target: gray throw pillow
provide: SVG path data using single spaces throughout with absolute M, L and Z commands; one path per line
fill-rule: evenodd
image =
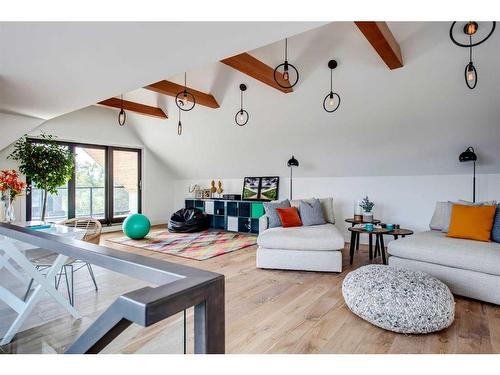
M 493 227 L 492 229 L 491 236 L 492 241 L 500 243 L 500 204 L 498 204 L 496 210 Z
M 303 226 L 321 225 L 326 223 L 323 212 L 320 200 L 318 199 L 315 199 L 307 201 L 299 201 L 299 211 Z
M 265 214 L 268 218 L 268 227 L 271 228 L 276 227 L 280 227 L 281 225 L 281 221 L 276 211 L 277 208 L 288 208 L 290 207 L 290 203 L 288 199 L 287 199 L 283 201 L 264 202 L 263 204 L 265 212 Z

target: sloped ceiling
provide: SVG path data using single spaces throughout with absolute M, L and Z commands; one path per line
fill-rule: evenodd
M 1 105 L 13 111 L 49 117 L 87 105 L 124 91 L 126 99 L 162 107 L 170 117 L 166 121 L 128 113 L 127 125 L 163 162 L 166 168 L 180 178 L 237 178 L 250 175 L 287 175 L 286 162 L 293 153 L 300 163 L 295 175 L 305 177 L 395 175 L 462 174 L 471 173 L 471 165 L 458 163 L 458 154 L 471 144 L 479 155 L 478 173 L 500 173 L 500 91 L 500 76 L 496 73 L 500 62 L 500 35 L 498 31 L 484 44 L 474 49 L 474 59 L 480 76 L 476 90 L 466 88 L 463 75 L 469 52 L 452 44 L 448 36 L 450 22 L 390 22 L 389 26 L 401 46 L 405 67 L 390 72 L 352 21 L 327 24 L 297 35 L 292 34 L 311 28 L 310 24 L 194 24 L 119 25 L 118 31 L 110 32 L 108 24 L 99 24 L 87 30 L 87 38 L 73 39 L 68 35 L 67 46 L 72 54 L 60 64 L 55 42 L 38 37 L 37 29 L 30 32 L 39 44 L 31 62 L 22 62 L 23 69 L 33 68 L 32 79 L 8 80 L 0 85 Z M 289 34 L 289 60 L 300 70 L 301 78 L 293 93 L 284 94 L 216 61 L 246 50 L 272 67 L 283 61 L 283 41 L 267 44 Z M 131 90 L 163 78 L 182 83 L 185 68 L 188 72 L 188 85 L 213 94 L 221 106 L 218 110 L 199 106 L 182 117 L 184 128 L 183 136 L 177 136 L 177 111 L 173 99 L 142 89 Z M 343 97 L 339 110 L 331 115 L 322 110 L 322 100 L 329 90 L 328 60 L 334 58 L 340 63 L 334 73 L 334 89 Z M 239 83 L 246 83 L 245 107 L 251 115 L 247 126 L 239 127 L 233 121 L 239 106 Z M 37 78 L 37 73 L 50 69 L 40 57 L 47 50 L 60 73 L 53 72 L 50 87 L 46 78 Z M 197 30 L 198 38 L 192 38 L 184 27 Z M 89 108 L 97 117 L 102 108 Z M 18 31 L 23 37 L 27 32 L 22 27 Z M 54 26 L 51 34 L 62 33 Z M 116 133 L 122 129 L 116 123 Z
M 500 76 L 496 73 L 500 62 L 500 34 L 496 33 L 484 44 L 474 50 L 474 57 L 479 74 L 479 83 L 474 91 L 465 86 L 463 75 L 469 52 L 452 44 L 448 36 L 450 22 L 390 22 L 389 26 L 401 46 L 405 67 L 390 71 L 352 22 L 333 23 L 289 38 L 289 59 L 300 70 L 301 78 L 293 93 L 284 94 L 220 63 L 205 65 L 188 71 L 188 81 L 194 88 L 213 93 L 222 107 L 216 110 L 199 106 L 182 117 L 184 131 L 181 137 L 176 135 L 177 113 L 173 99 L 159 96 L 144 90 L 137 90 L 127 94 L 127 98 L 160 104 L 171 117 L 166 121 L 131 115 L 129 123 L 145 143 L 152 149 L 182 178 L 238 178 L 247 175 L 287 175 L 286 162 L 293 153 L 302 164 L 296 173 L 301 176 L 344 176 L 458 174 L 471 172 L 472 165 L 458 163 L 458 154 L 471 144 L 479 155 L 478 171 L 484 173 L 500 173 L 500 157 Z M 340 64 L 334 72 L 334 88 L 343 98 L 337 113 L 329 114 L 322 110 L 322 100 L 329 90 L 329 70 L 326 63 L 333 58 Z M 283 41 L 251 51 L 253 55 L 272 66 L 282 62 Z M 239 127 L 233 121 L 239 106 L 239 83 L 246 83 L 245 107 L 251 115 L 247 126 Z M 183 78 L 179 75 L 170 79 L 181 83 Z
M 240 53 L 315 27 L 322 23 L 304 22 L 249 22 L 245 23 L 227 22 L 147 22 L 143 23 L 105 22 L 74 22 L 70 23 L 44 22 L 0 22 L 0 112 L 47 120 L 165 78 L 191 68 L 215 62 L 223 57 Z M 9 144 L 0 139 L 0 149 Z M 19 138 L 24 130 L 16 133 Z

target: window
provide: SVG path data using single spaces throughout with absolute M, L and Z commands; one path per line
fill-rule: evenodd
M 62 142 L 57 142 L 62 145 L 68 147 L 75 157 L 75 170 L 72 178 L 66 185 L 59 188 L 57 195 L 49 195 L 47 199 L 47 207 L 46 220 L 57 221 L 77 217 L 92 217 L 98 219 L 105 224 L 117 223 L 123 221 L 128 214 L 141 212 L 141 150 L 136 149 Z M 31 193 L 27 197 L 27 220 L 40 220 L 43 201 L 43 191 L 33 188 Z M 41 142 L 33 138 L 31 142 Z

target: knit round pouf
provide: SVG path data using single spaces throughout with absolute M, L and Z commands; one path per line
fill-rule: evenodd
M 346 304 L 353 313 L 373 324 L 384 329 L 400 333 L 413 334 L 423 334 L 438 331 L 450 326 L 454 320 L 455 304 L 453 296 L 447 286 L 437 279 L 423 272 L 415 271 L 383 265 L 368 265 L 349 273 L 343 281 L 342 291 Z

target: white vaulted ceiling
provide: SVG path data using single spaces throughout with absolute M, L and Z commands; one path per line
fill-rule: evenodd
M 215 62 L 225 56 L 240 53 L 315 27 L 320 23 L 297 22 L 262 22 L 258 23 L 214 22 L 138 22 L 134 23 L 114 22 L 79 22 L 65 23 L 43 22 L 0 22 L 0 112 L 37 118 L 45 120 L 76 110 L 108 98 L 160 80 L 191 68 Z M 0 149 L 7 145 L 0 140 Z M 0 129 L 7 125 L 2 121 Z
M 296 23 L 187 24 L 190 30 L 197 29 L 197 39 L 179 31 L 186 24 L 119 24 L 119 28 L 130 40 L 128 49 L 121 49 L 120 33 L 112 33 L 116 45 L 110 40 L 102 41 L 103 31 L 110 24 L 99 24 L 74 42 L 64 62 L 55 62 L 61 73 L 47 80 L 39 38 L 24 47 L 36 51 L 31 66 L 40 65 L 40 77 L 33 71 L 34 87 L 25 79 L 5 83 L 0 71 L 0 108 L 39 117 L 52 117 L 124 92 L 126 99 L 162 107 L 169 116 L 168 121 L 128 113 L 127 125 L 164 163 L 178 178 L 238 178 L 247 175 L 281 175 L 286 173 L 286 162 L 293 153 L 301 164 L 299 174 L 304 177 L 338 176 L 453 174 L 470 173 L 470 165 L 458 164 L 458 154 L 470 145 L 474 146 L 480 159 L 479 171 L 483 173 L 500 173 L 500 90 L 500 76 L 496 73 L 500 62 L 500 35 L 497 31 L 486 43 L 474 49 L 475 64 L 480 75 L 476 90 L 468 90 L 462 76 L 468 57 L 467 50 L 453 45 L 448 36 L 450 22 L 390 22 L 389 26 L 401 47 L 405 67 L 390 71 L 352 21 L 324 25 Z M 289 34 L 289 60 L 300 70 L 301 78 L 293 93 L 284 94 L 218 62 L 222 58 L 246 51 L 273 67 L 283 59 L 283 42 L 281 38 Z M 177 112 L 173 99 L 139 88 L 162 78 L 182 83 L 184 70 L 188 71 L 188 85 L 199 90 L 213 93 L 221 108 L 212 109 L 199 106 L 183 115 L 184 133 L 177 137 Z M 329 89 L 329 70 L 326 63 L 333 58 L 340 63 L 334 73 L 334 89 L 343 98 L 339 110 L 331 115 L 322 110 L 322 101 Z M 245 104 L 251 119 L 244 128 L 234 124 L 234 116 L 239 107 L 239 83 L 246 83 Z M 56 61 L 57 25 L 52 25 L 52 37 L 44 45 Z M 93 108 L 82 110 L 93 112 L 92 117 L 113 109 Z M 146 31 L 159 37 L 152 42 L 143 35 Z M 72 126 L 70 114 L 64 126 Z M 121 131 L 117 124 L 110 123 L 111 128 Z M 19 33 L 24 35 L 27 31 L 19 26 Z M 315 26 L 312 30 L 293 35 Z
M 218 62 L 188 71 L 188 81 L 196 88 L 213 93 L 222 107 L 216 110 L 200 106 L 183 116 L 184 132 L 180 138 L 176 134 L 177 112 L 172 98 L 163 98 L 163 104 L 171 117 L 164 121 L 135 116 L 131 124 L 140 136 L 180 176 L 185 178 L 240 177 L 247 175 L 272 175 L 286 173 L 286 162 L 293 153 L 302 164 L 297 173 L 304 177 L 333 176 L 456 174 L 470 173 L 471 165 L 458 163 L 458 154 L 470 145 L 474 146 L 481 161 L 478 170 L 483 173 L 500 173 L 500 76 L 496 73 L 500 62 L 500 34 L 493 34 L 490 40 L 473 51 L 480 78 L 477 88 L 470 91 L 465 85 L 463 75 L 469 52 L 452 44 L 448 36 L 450 22 L 389 22 L 390 27 L 402 50 L 405 67 L 390 71 L 354 24 L 350 22 L 329 24 L 289 39 L 289 59 L 300 70 L 301 78 L 293 93 L 284 94 Z M 333 75 L 334 89 L 341 95 L 342 103 L 337 113 L 329 114 L 322 109 L 322 100 L 329 90 L 329 70 L 326 63 L 334 57 L 339 64 Z M 250 53 L 273 67 L 282 61 L 283 41 L 254 50 Z M 234 116 L 239 106 L 239 83 L 246 83 L 245 106 L 250 114 L 248 125 L 240 128 L 234 122 Z M 137 90 L 127 95 L 131 99 L 156 101 L 150 92 Z M 180 83 L 184 77 L 180 75 L 172 78 Z

